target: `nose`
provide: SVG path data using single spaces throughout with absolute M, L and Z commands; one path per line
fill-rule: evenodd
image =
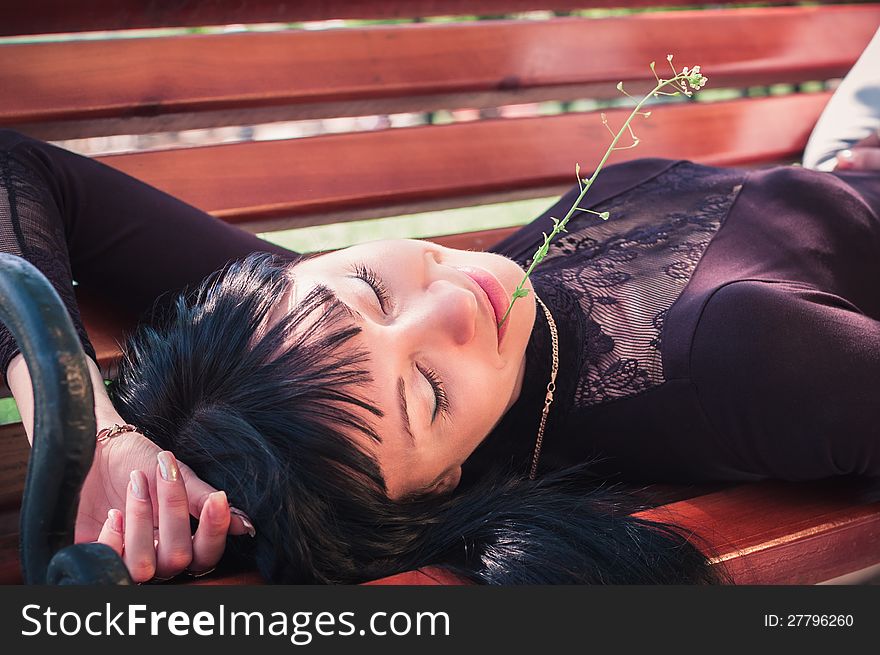
M 426 295 L 425 301 L 427 305 L 426 312 L 429 322 L 428 330 L 432 326 L 440 338 L 449 338 L 454 344 L 462 346 L 467 344 L 475 338 L 479 308 L 478 301 L 470 289 L 462 286 L 453 281 L 443 279 L 432 282 L 429 286 Z
M 409 311 L 404 313 L 407 318 L 401 333 L 412 339 L 416 348 L 424 347 L 429 344 L 451 343 L 457 346 L 463 346 L 475 339 L 480 308 L 476 297 L 470 289 L 455 279 L 446 279 L 442 274 L 442 267 L 436 264 L 427 268 L 426 288 L 417 297 Z

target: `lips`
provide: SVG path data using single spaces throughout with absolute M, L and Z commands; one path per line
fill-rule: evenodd
M 459 269 L 474 281 L 482 292 L 479 296 L 479 301 L 485 306 L 487 317 L 492 319 L 496 329 L 497 339 L 499 347 L 509 324 L 510 317 L 498 331 L 497 326 L 508 306 L 508 298 L 501 284 L 493 274 L 483 269 L 475 267 L 460 267 Z

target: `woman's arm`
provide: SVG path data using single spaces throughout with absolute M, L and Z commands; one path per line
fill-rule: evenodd
M 734 465 L 769 478 L 800 481 L 852 474 L 880 480 L 880 457 L 878 385 L 880 378 L 880 322 L 862 313 L 845 298 L 799 283 L 775 280 L 741 280 L 722 287 L 708 301 L 702 313 L 691 351 L 692 381 L 700 397 L 703 409 L 738 460 Z
M 34 399 L 32 389 L 32 383 L 27 365 L 21 353 L 17 353 L 12 359 L 7 370 L 7 382 L 14 398 L 25 430 L 30 444 L 33 445 Z M 98 366 L 92 358 L 86 359 L 89 370 L 94 393 L 96 425 L 101 426 L 111 426 L 116 423 L 121 424 L 126 423 L 116 411 L 108 395 Z
M 76 305 L 72 279 L 125 310 L 140 315 L 163 293 L 179 291 L 232 261 L 259 249 L 292 258 L 296 254 L 261 240 L 103 164 L 8 130 L 0 130 L 0 250 L 24 257 L 45 274 L 67 307 L 87 354 L 95 394 L 97 427 L 124 423 L 109 398 Z M 77 541 L 97 539 L 109 509 L 125 507 L 130 472 L 137 469 L 147 473 L 156 525 L 162 512 L 156 457 L 161 450 L 142 435 L 132 432 L 97 446 L 95 461 L 83 490 L 77 525 Z M 5 373 L 29 438 L 33 438 L 33 396 L 28 369 L 10 333 L 0 324 L 0 373 Z M 224 499 L 181 463 L 180 468 L 192 515 L 201 517 L 208 503 L 220 510 L 209 513 L 214 523 L 229 522 L 229 510 Z M 231 522 L 231 534 L 250 533 L 253 529 L 237 516 Z M 158 570 L 167 572 L 159 552 Z M 206 561 L 202 553 L 194 552 L 195 561 Z M 206 538 L 193 543 L 206 544 Z
M 10 130 L 0 130 L 0 250 L 22 256 L 43 272 L 64 301 L 89 357 L 96 357 L 78 314 L 71 279 L 113 307 L 135 316 L 143 316 L 164 293 L 166 299 L 233 261 L 256 251 L 265 251 L 292 258 L 297 254 L 245 232 L 140 181 L 99 162 Z M 0 374 L 4 373 L 17 349 L 7 331 L 0 326 Z

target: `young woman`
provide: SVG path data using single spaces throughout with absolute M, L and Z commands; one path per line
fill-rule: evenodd
M 262 241 L 100 164 L 10 131 L 0 132 L 0 237 L 5 251 L 22 255 L 44 270 L 66 302 L 90 358 L 95 357 L 77 313 L 69 279 L 112 297 L 143 317 L 145 326 L 127 342 L 118 380 L 107 397 L 93 361 L 98 428 L 128 423 L 135 427 L 101 440 L 81 501 L 76 540 L 99 540 L 119 550 L 136 581 L 210 570 L 224 553 L 256 562 L 267 579 L 284 582 L 355 582 L 435 563 L 480 582 L 710 582 L 724 580 L 690 540 L 671 526 L 632 519 L 637 501 L 606 486 L 605 481 L 809 480 L 834 475 L 880 476 L 877 393 L 880 370 L 880 298 L 873 286 L 880 243 L 880 176 L 872 163 L 878 143 L 876 111 L 850 145 L 849 170 L 821 172 L 804 168 L 720 169 L 681 161 L 645 159 L 612 166 L 601 173 L 587 200 L 589 210 L 610 212 L 610 221 L 580 212 L 553 244 L 500 331 L 498 320 L 551 219 L 566 212 L 578 192 L 575 188 L 539 218 L 485 253 L 459 251 L 416 240 L 373 242 L 308 259 Z M 33 404 L 26 367 L 6 332 L 0 333 L 0 360 L 30 435 Z M 847 79 L 877 71 L 877 36 Z M 816 168 L 836 155 L 812 140 L 804 164 Z M 848 99 L 843 84 L 826 112 Z M 194 537 L 190 533 L 189 514 L 200 518 Z

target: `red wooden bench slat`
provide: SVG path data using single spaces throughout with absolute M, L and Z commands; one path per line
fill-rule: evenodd
M 296 227 L 437 208 L 470 205 L 496 198 L 536 197 L 574 184 L 575 161 L 586 167 L 601 158 L 611 138 L 595 113 L 577 113 L 546 117 L 496 120 L 295 139 L 110 156 L 99 159 L 228 221 L 255 231 Z M 802 151 L 812 125 L 829 99 L 828 92 L 721 102 L 668 105 L 633 124 L 636 133 L 644 137 L 640 147 L 615 153 L 611 163 L 641 157 L 682 158 L 720 166 L 794 159 Z M 620 125 L 631 109 L 608 110 L 609 125 Z
M 140 0 L 91 0 L 85 3 L 71 3 L 66 0 L 33 0 L 26 3 L 18 3 L 4 14 L 4 19 L 0 24 L 0 36 L 63 32 L 254 23 L 311 21 L 343 18 L 352 19 L 390 19 L 448 15 L 498 15 L 539 9 L 567 10 L 588 7 L 647 7 L 671 5 L 682 6 L 704 4 L 701 0 L 628 0 L 624 3 L 619 0 L 591 0 L 588 4 L 581 0 L 402 0 L 257 0 L 213 0 L 209 2 L 167 2 L 145 3 Z M 735 0 L 716 0 L 717 5 L 731 4 Z
M 0 426 L 0 513 L 13 509 L 17 509 L 20 503 L 24 487 L 24 483 L 30 451 L 30 447 L 27 436 L 21 423 Z
M 717 561 L 724 562 L 738 584 L 814 584 L 880 562 L 880 502 L 859 502 L 857 492 L 838 481 L 823 483 L 792 483 L 769 481 L 742 485 L 639 513 L 644 517 L 671 521 L 708 539 L 717 552 Z
M 674 52 L 678 67 L 701 63 L 714 88 L 825 79 L 845 74 L 870 39 L 880 19 L 880 4 L 837 7 L 795 7 L 659 13 L 604 19 L 558 19 L 551 21 L 416 25 L 345 30 L 179 36 L 166 38 L 68 42 L 0 46 L 0 88 L 15 89 L 0 105 L 0 123 L 48 139 L 265 122 L 307 117 L 426 110 L 440 107 L 489 106 L 552 98 L 619 97 L 615 82 L 624 80 L 633 94 L 645 92 L 654 81 L 647 63 L 655 59 L 660 76 L 670 73 L 664 54 Z M 847 33 L 847 39 L 827 39 L 828 34 Z M 619 42 L 631 42 L 633 46 L 614 52 Z
M 736 584 L 815 584 L 877 563 L 880 559 L 877 544 L 880 539 L 880 502 L 862 502 L 853 488 L 836 482 L 791 483 L 769 481 L 728 486 L 709 493 L 700 493 L 698 486 L 692 490 L 698 495 L 642 512 L 636 516 L 671 522 L 704 538 L 717 556 L 714 561 L 724 563 Z M 0 584 L 20 583 L 17 547 L 17 511 L 8 511 L 0 516 Z M 462 584 L 456 576 L 431 566 L 372 581 L 368 584 Z M 260 576 L 254 570 L 210 576 L 190 584 L 262 584 Z

